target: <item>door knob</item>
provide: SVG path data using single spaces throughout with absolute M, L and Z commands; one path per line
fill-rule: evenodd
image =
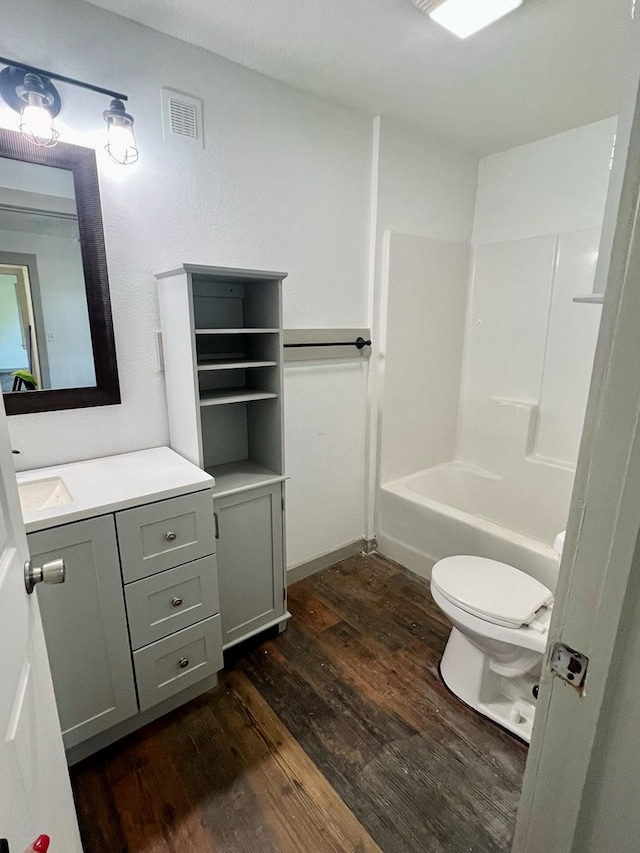
M 32 594 L 36 584 L 43 582 L 49 584 L 55 584 L 64 583 L 65 579 L 65 566 L 64 559 L 60 558 L 55 560 L 45 563 L 40 567 L 32 566 L 31 560 L 26 561 L 24 565 L 24 575 L 25 587 L 28 594 Z

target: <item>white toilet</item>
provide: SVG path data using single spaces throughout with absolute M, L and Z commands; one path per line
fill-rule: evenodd
M 509 565 L 477 556 L 453 556 L 441 560 L 434 565 L 431 578 L 431 591 L 434 599 L 453 624 L 452 630 L 440 666 L 441 676 L 451 691 L 467 704 L 528 742 L 531 736 L 539 678 L 547 641 L 553 596 L 552 592 L 538 580 Z M 563 538 L 562 533 L 556 541 L 556 550 L 561 550 Z

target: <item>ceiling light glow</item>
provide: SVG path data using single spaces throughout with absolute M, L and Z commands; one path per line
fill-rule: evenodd
M 464 39 L 487 26 L 522 5 L 522 0 L 445 0 L 434 8 L 429 8 L 428 13 L 431 18 L 460 38 Z

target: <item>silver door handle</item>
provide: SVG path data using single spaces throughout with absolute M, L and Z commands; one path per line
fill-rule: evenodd
M 65 582 L 65 566 L 64 559 L 61 558 L 45 563 L 40 567 L 32 566 L 31 560 L 26 561 L 24 565 L 24 577 L 25 587 L 28 594 L 32 594 L 36 585 L 41 582 L 49 584 L 59 584 Z

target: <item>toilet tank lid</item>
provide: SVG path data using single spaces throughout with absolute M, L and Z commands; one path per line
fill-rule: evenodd
M 443 596 L 460 608 L 487 621 L 510 627 L 519 627 L 530 624 L 539 608 L 553 603 L 553 596 L 550 590 L 540 582 L 512 566 L 485 558 L 473 556 L 452 556 L 439 561 L 433 566 L 431 582 Z

